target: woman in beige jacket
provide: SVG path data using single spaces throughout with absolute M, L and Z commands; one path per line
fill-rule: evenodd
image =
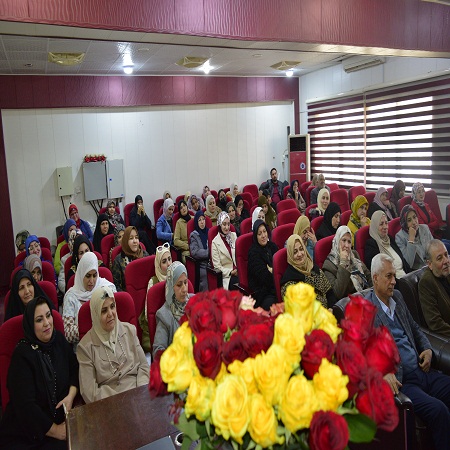
M 90 303 L 92 322 L 92 328 L 81 340 L 77 348 L 77 356 L 79 363 L 79 371 L 80 391 L 85 402 L 90 403 L 142 385 L 146 385 L 149 381 L 149 366 L 142 348 L 137 337 L 135 327 L 128 323 L 122 323 L 117 319 L 116 306 L 113 291 L 107 286 L 102 286 L 94 290 Z
M 183 199 L 178 204 L 179 215 L 179 219 L 177 220 L 174 232 L 174 246 L 182 252 L 182 262 L 185 263 L 185 256 L 190 254 L 189 250 L 189 246 L 187 230 L 187 222 L 192 219 L 188 209 L 187 204 Z

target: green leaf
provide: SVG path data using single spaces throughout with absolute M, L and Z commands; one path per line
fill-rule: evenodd
M 210 421 L 208 418 L 205 422 L 206 431 L 209 438 L 211 438 L 211 426 Z
M 187 435 L 190 439 L 192 441 L 198 440 L 200 437 L 198 433 L 197 432 L 197 422 L 195 418 L 187 420 L 185 413 L 184 412 L 180 414 L 180 415 L 177 427 L 185 434 L 184 438 L 185 439 Z M 184 444 L 184 440 L 183 441 L 183 446 Z
M 181 450 L 189 450 L 191 445 L 193 441 L 185 434 L 184 433 L 182 443 Z
M 238 443 L 232 439 L 231 441 L 230 441 L 232 445 L 234 450 L 239 450 Z
M 247 447 L 246 446 L 246 450 L 253 450 L 256 446 L 257 444 L 252 440 L 251 439 Z
M 356 443 L 371 442 L 375 436 L 376 430 L 376 425 L 370 418 L 365 415 L 361 414 L 353 415 L 345 415 L 343 416 L 347 422 L 350 434 L 350 441 Z

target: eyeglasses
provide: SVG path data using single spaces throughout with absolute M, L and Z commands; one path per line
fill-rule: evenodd
M 29 251 L 31 251 L 40 249 L 40 245 L 39 244 L 35 242 L 35 243 L 30 244 L 30 246 L 28 248 Z
M 158 252 L 163 252 L 165 250 L 169 250 L 170 248 L 170 244 L 167 242 L 162 245 L 157 247 L 156 250 Z

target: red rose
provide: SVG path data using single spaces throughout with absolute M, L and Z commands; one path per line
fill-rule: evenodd
M 198 337 L 200 333 L 207 330 L 218 331 L 221 323 L 221 313 L 217 306 L 211 301 L 205 299 L 195 303 L 193 307 L 190 310 L 188 315 L 190 327 L 196 336 Z
M 331 411 L 326 412 L 322 411 L 314 413 L 310 426 L 309 443 L 311 450 L 342 450 L 346 448 L 349 438 L 349 432 L 347 423 L 342 416 Z
M 242 331 L 237 331 L 232 334 L 230 340 L 223 344 L 223 350 L 222 357 L 223 361 L 227 366 L 236 360 L 243 361 L 248 357 L 248 355 L 244 347 L 244 339 Z
M 259 354 L 263 351 L 267 351 L 271 345 L 273 340 L 274 330 L 270 323 L 265 323 L 250 325 L 243 330 L 244 342 L 244 347 L 249 357 L 254 357 Z
M 349 375 L 349 382 L 347 385 L 349 392 L 349 398 L 351 398 L 361 389 L 365 387 L 362 383 L 365 379 L 367 371 L 367 365 L 366 358 L 359 347 L 354 342 L 341 339 L 339 339 L 336 348 L 336 357 L 338 366 L 340 367 L 344 374 Z
M 272 324 L 272 327 L 274 322 L 268 317 L 264 315 L 259 314 L 252 310 L 239 310 L 238 315 L 238 325 L 239 329 L 244 329 L 251 325 L 262 324 Z
M 223 340 L 222 335 L 212 331 L 205 331 L 198 336 L 198 339 L 193 348 L 193 355 L 198 368 L 202 376 L 210 378 L 214 380 L 220 370 L 222 361 L 222 348 Z
M 307 376 L 312 379 L 314 375 L 318 370 L 323 358 L 327 358 L 330 362 L 335 348 L 333 341 L 325 331 L 317 329 L 312 331 L 310 334 L 305 337 L 305 345 L 301 355 L 301 364 Z
M 389 373 L 394 373 L 397 371 L 397 367 L 400 362 L 400 358 L 397 346 L 388 328 L 384 326 L 376 327 L 373 333 L 367 342 L 365 352 L 368 365 L 373 368 L 381 372 L 383 376 Z
M 160 359 L 155 359 L 151 365 L 150 371 L 150 375 L 149 386 L 148 386 L 151 398 L 154 398 L 158 396 L 163 396 L 168 394 L 167 388 L 167 384 L 162 380 L 160 369 Z
M 213 301 L 219 306 L 233 309 L 237 312 L 239 308 L 240 302 L 242 298 L 242 294 L 238 291 L 229 291 L 225 289 L 222 288 L 209 292 L 209 298 Z
M 389 385 L 383 378 L 380 372 L 370 369 L 367 374 L 366 379 L 366 384 L 367 388 L 358 394 L 356 398 L 356 406 L 359 411 L 372 419 L 381 430 L 392 431 L 395 429 L 399 422 L 398 409 L 395 403 L 394 396 Z

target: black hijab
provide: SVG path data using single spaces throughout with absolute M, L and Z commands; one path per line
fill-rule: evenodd
M 78 255 L 79 247 L 80 247 L 82 243 L 84 243 L 88 245 L 90 249 L 90 251 L 93 251 L 92 244 L 87 237 L 83 234 L 84 235 L 78 235 L 75 239 L 73 246 L 72 257 L 72 264 L 76 267 L 78 266 L 79 260 Z
M 335 202 L 330 202 L 324 213 L 324 218 L 322 224 L 319 229 L 320 231 L 319 235 L 323 237 L 334 235 L 338 229 L 332 226 L 332 218 L 336 213 L 341 212 L 339 205 Z
M 143 201 L 143 199 L 141 195 L 137 195 L 135 198 L 135 206 L 137 210 L 138 208 L 138 201 Z
M 178 203 L 178 205 L 179 217 L 185 220 L 185 222 L 187 222 L 191 219 L 191 215 L 189 213 L 189 209 L 188 209 L 186 201 L 182 200 L 181 199 Z M 184 203 L 185 207 L 186 205 L 187 211 L 186 215 L 182 215 L 181 212 L 181 207 Z
M 94 233 L 93 240 L 94 248 L 97 252 L 101 253 L 101 242 L 104 236 L 101 232 L 101 224 L 104 220 L 108 222 L 108 230 L 107 235 L 112 234 L 113 234 L 114 230 L 110 222 L 109 223 L 109 218 L 107 214 L 106 213 L 104 214 L 100 214 L 97 219 L 96 227 Z
M 300 192 L 300 184 L 298 180 L 296 179 L 291 182 L 290 187 L 288 191 L 295 200 L 295 194 L 293 188 L 295 182 L 297 182 L 298 186 L 298 192 Z
M 208 248 L 208 233 L 209 229 L 208 229 L 205 224 L 205 229 L 201 229 L 198 224 L 199 219 L 201 216 L 205 217 L 203 212 L 204 211 L 201 210 L 197 211 L 194 217 L 194 223 L 195 229 L 198 233 L 201 239 L 204 250 Z
M 257 236 L 259 227 L 262 225 L 264 225 L 268 234 L 268 242 L 270 242 L 271 236 L 271 231 L 269 227 L 263 220 L 259 219 L 257 219 L 253 225 L 253 243 L 263 248 L 258 242 Z
M 225 191 L 222 189 L 221 188 L 218 192 L 218 200 L 217 204 L 223 212 L 224 211 L 226 210 L 226 205 L 228 202 Z M 220 193 L 223 192 L 224 192 L 225 196 L 222 201 L 220 198 Z

